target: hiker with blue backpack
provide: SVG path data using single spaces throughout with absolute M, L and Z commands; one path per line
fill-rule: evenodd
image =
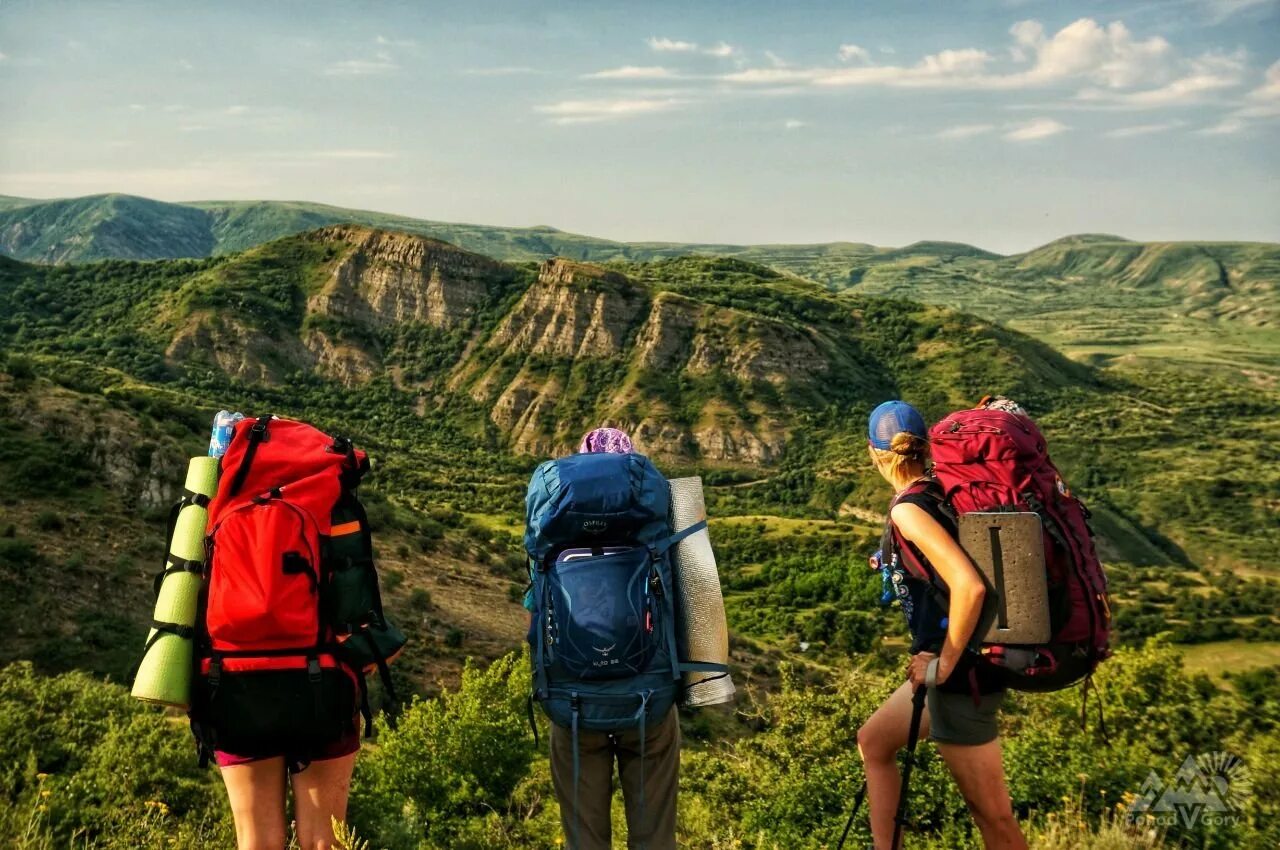
M 577 454 L 543 463 L 533 474 L 527 494 L 525 546 L 530 559 L 531 588 L 525 602 L 531 613 L 529 633 L 534 677 L 530 706 L 537 701 L 551 721 L 551 771 L 567 845 L 572 850 L 608 850 L 611 846 L 612 776 L 617 761 L 626 814 L 629 847 L 639 850 L 675 850 L 676 807 L 681 739 L 676 706 L 683 672 L 715 666 L 682 664 L 678 657 L 671 548 L 681 540 L 706 528 L 705 519 L 675 533 L 670 516 L 670 485 L 646 457 L 636 452 L 628 435 L 616 429 L 600 427 L 585 436 Z
M 1006 690 L 1054 691 L 1083 680 L 1087 688 L 1096 665 L 1107 656 L 1110 621 L 1105 576 L 1096 555 L 1084 505 L 1069 492 L 1048 456 L 1043 436 L 1022 408 L 1006 398 L 985 399 L 976 408 L 950 414 L 930 431 L 918 410 L 903 401 L 886 401 L 870 413 L 867 446 L 875 468 L 894 489 L 880 550 L 871 560 L 872 567 L 882 570 L 905 615 L 912 639 L 905 681 L 860 728 L 857 738 L 867 777 L 840 842 L 842 846 L 865 793 L 869 799 L 872 836 L 877 850 L 897 850 L 906 821 L 907 795 L 916 744 L 922 734 L 934 741 L 963 795 L 987 848 L 1026 848 L 1026 842 L 1015 819 L 1005 779 L 997 721 Z M 1015 595 L 1038 579 L 1043 598 L 1026 602 Z M 900 775 L 895 757 L 906 747 L 905 768 Z M 1021 521 L 1023 537 L 1012 534 Z

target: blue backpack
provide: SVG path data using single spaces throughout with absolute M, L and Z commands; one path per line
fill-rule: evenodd
M 677 654 L 673 575 L 669 551 L 679 540 L 706 527 L 705 520 L 675 535 L 669 517 L 670 485 L 647 458 L 640 454 L 585 453 L 545 462 L 533 474 L 527 493 L 525 547 L 531 560 L 532 616 L 528 639 L 532 649 L 534 684 L 531 701 L 538 701 L 553 722 L 573 732 L 575 745 L 579 729 L 613 732 L 639 727 L 643 741 L 645 726 L 662 720 L 677 698 L 683 672 L 723 666 L 680 663 Z

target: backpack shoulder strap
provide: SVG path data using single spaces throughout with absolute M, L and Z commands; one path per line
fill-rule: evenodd
M 924 497 L 937 503 L 938 509 L 948 513 L 950 509 L 946 506 L 941 486 L 934 478 L 922 478 L 912 484 L 894 497 L 886 521 L 890 530 L 895 550 L 904 566 L 913 577 L 927 581 L 936 587 L 936 578 L 931 568 L 917 554 L 913 546 L 902 534 L 892 519 L 892 510 L 898 504 L 911 497 Z

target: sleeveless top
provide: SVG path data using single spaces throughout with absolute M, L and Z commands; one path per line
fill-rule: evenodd
M 946 596 L 946 584 L 915 544 L 905 540 L 916 560 L 928 569 L 933 578 L 934 583 L 915 577 L 902 566 L 891 519 L 887 519 L 880 546 L 894 572 L 893 582 L 912 637 L 910 654 L 922 652 L 940 653 L 947 634 L 949 605 Z M 956 667 L 938 689 L 943 692 L 982 695 L 998 692 L 1004 688 L 1000 670 L 984 660 L 976 650 L 967 650 L 957 661 Z M 893 504 L 912 504 L 923 510 L 954 538 L 959 535 L 956 517 L 945 508 L 941 488 L 934 479 L 926 479 L 928 486 L 923 492 L 908 493 L 896 499 Z

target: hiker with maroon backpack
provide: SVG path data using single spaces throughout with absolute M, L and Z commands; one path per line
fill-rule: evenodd
M 951 771 L 988 848 L 1026 848 L 1026 842 L 1014 818 L 1002 762 L 997 720 L 1005 689 L 1056 690 L 1088 678 L 1107 654 L 1110 622 L 1105 576 L 1096 556 L 1084 506 L 1070 494 L 1048 456 L 1043 435 L 1021 408 L 1007 399 L 985 399 L 976 409 L 953 413 L 929 431 L 920 413 L 902 401 L 885 402 L 871 413 L 868 430 L 869 452 L 877 470 L 895 489 L 881 546 L 871 563 L 891 580 L 913 636 L 906 682 L 859 728 L 858 741 L 867 776 L 839 845 L 843 844 L 865 793 L 870 799 L 872 831 L 876 848 L 897 850 L 906 819 L 907 791 L 917 740 L 922 733 L 931 738 Z M 990 641 L 1008 624 L 1006 585 L 994 585 L 959 543 L 962 525 L 976 519 L 990 536 L 995 576 L 1001 576 L 1001 526 L 1013 518 L 1030 519 L 1033 535 L 1017 555 L 1033 554 L 1045 592 L 1042 643 L 1012 645 Z M 895 756 L 906 745 L 906 767 L 900 777 Z
M 332 818 L 344 819 L 351 774 L 360 744 L 360 715 L 371 722 L 365 674 L 379 670 L 388 699 L 393 697 L 386 663 L 398 652 L 405 639 L 383 616 L 367 519 L 355 491 L 369 467 L 367 456 L 344 438 L 333 438 L 305 423 L 265 416 L 237 422 L 222 460 L 217 493 L 209 503 L 203 590 L 196 627 L 196 667 L 190 718 L 203 764 L 212 756 L 221 770 L 233 811 L 239 849 L 284 848 L 287 838 L 285 810 L 286 777 L 292 777 L 298 845 L 306 850 L 326 850 L 333 845 Z

